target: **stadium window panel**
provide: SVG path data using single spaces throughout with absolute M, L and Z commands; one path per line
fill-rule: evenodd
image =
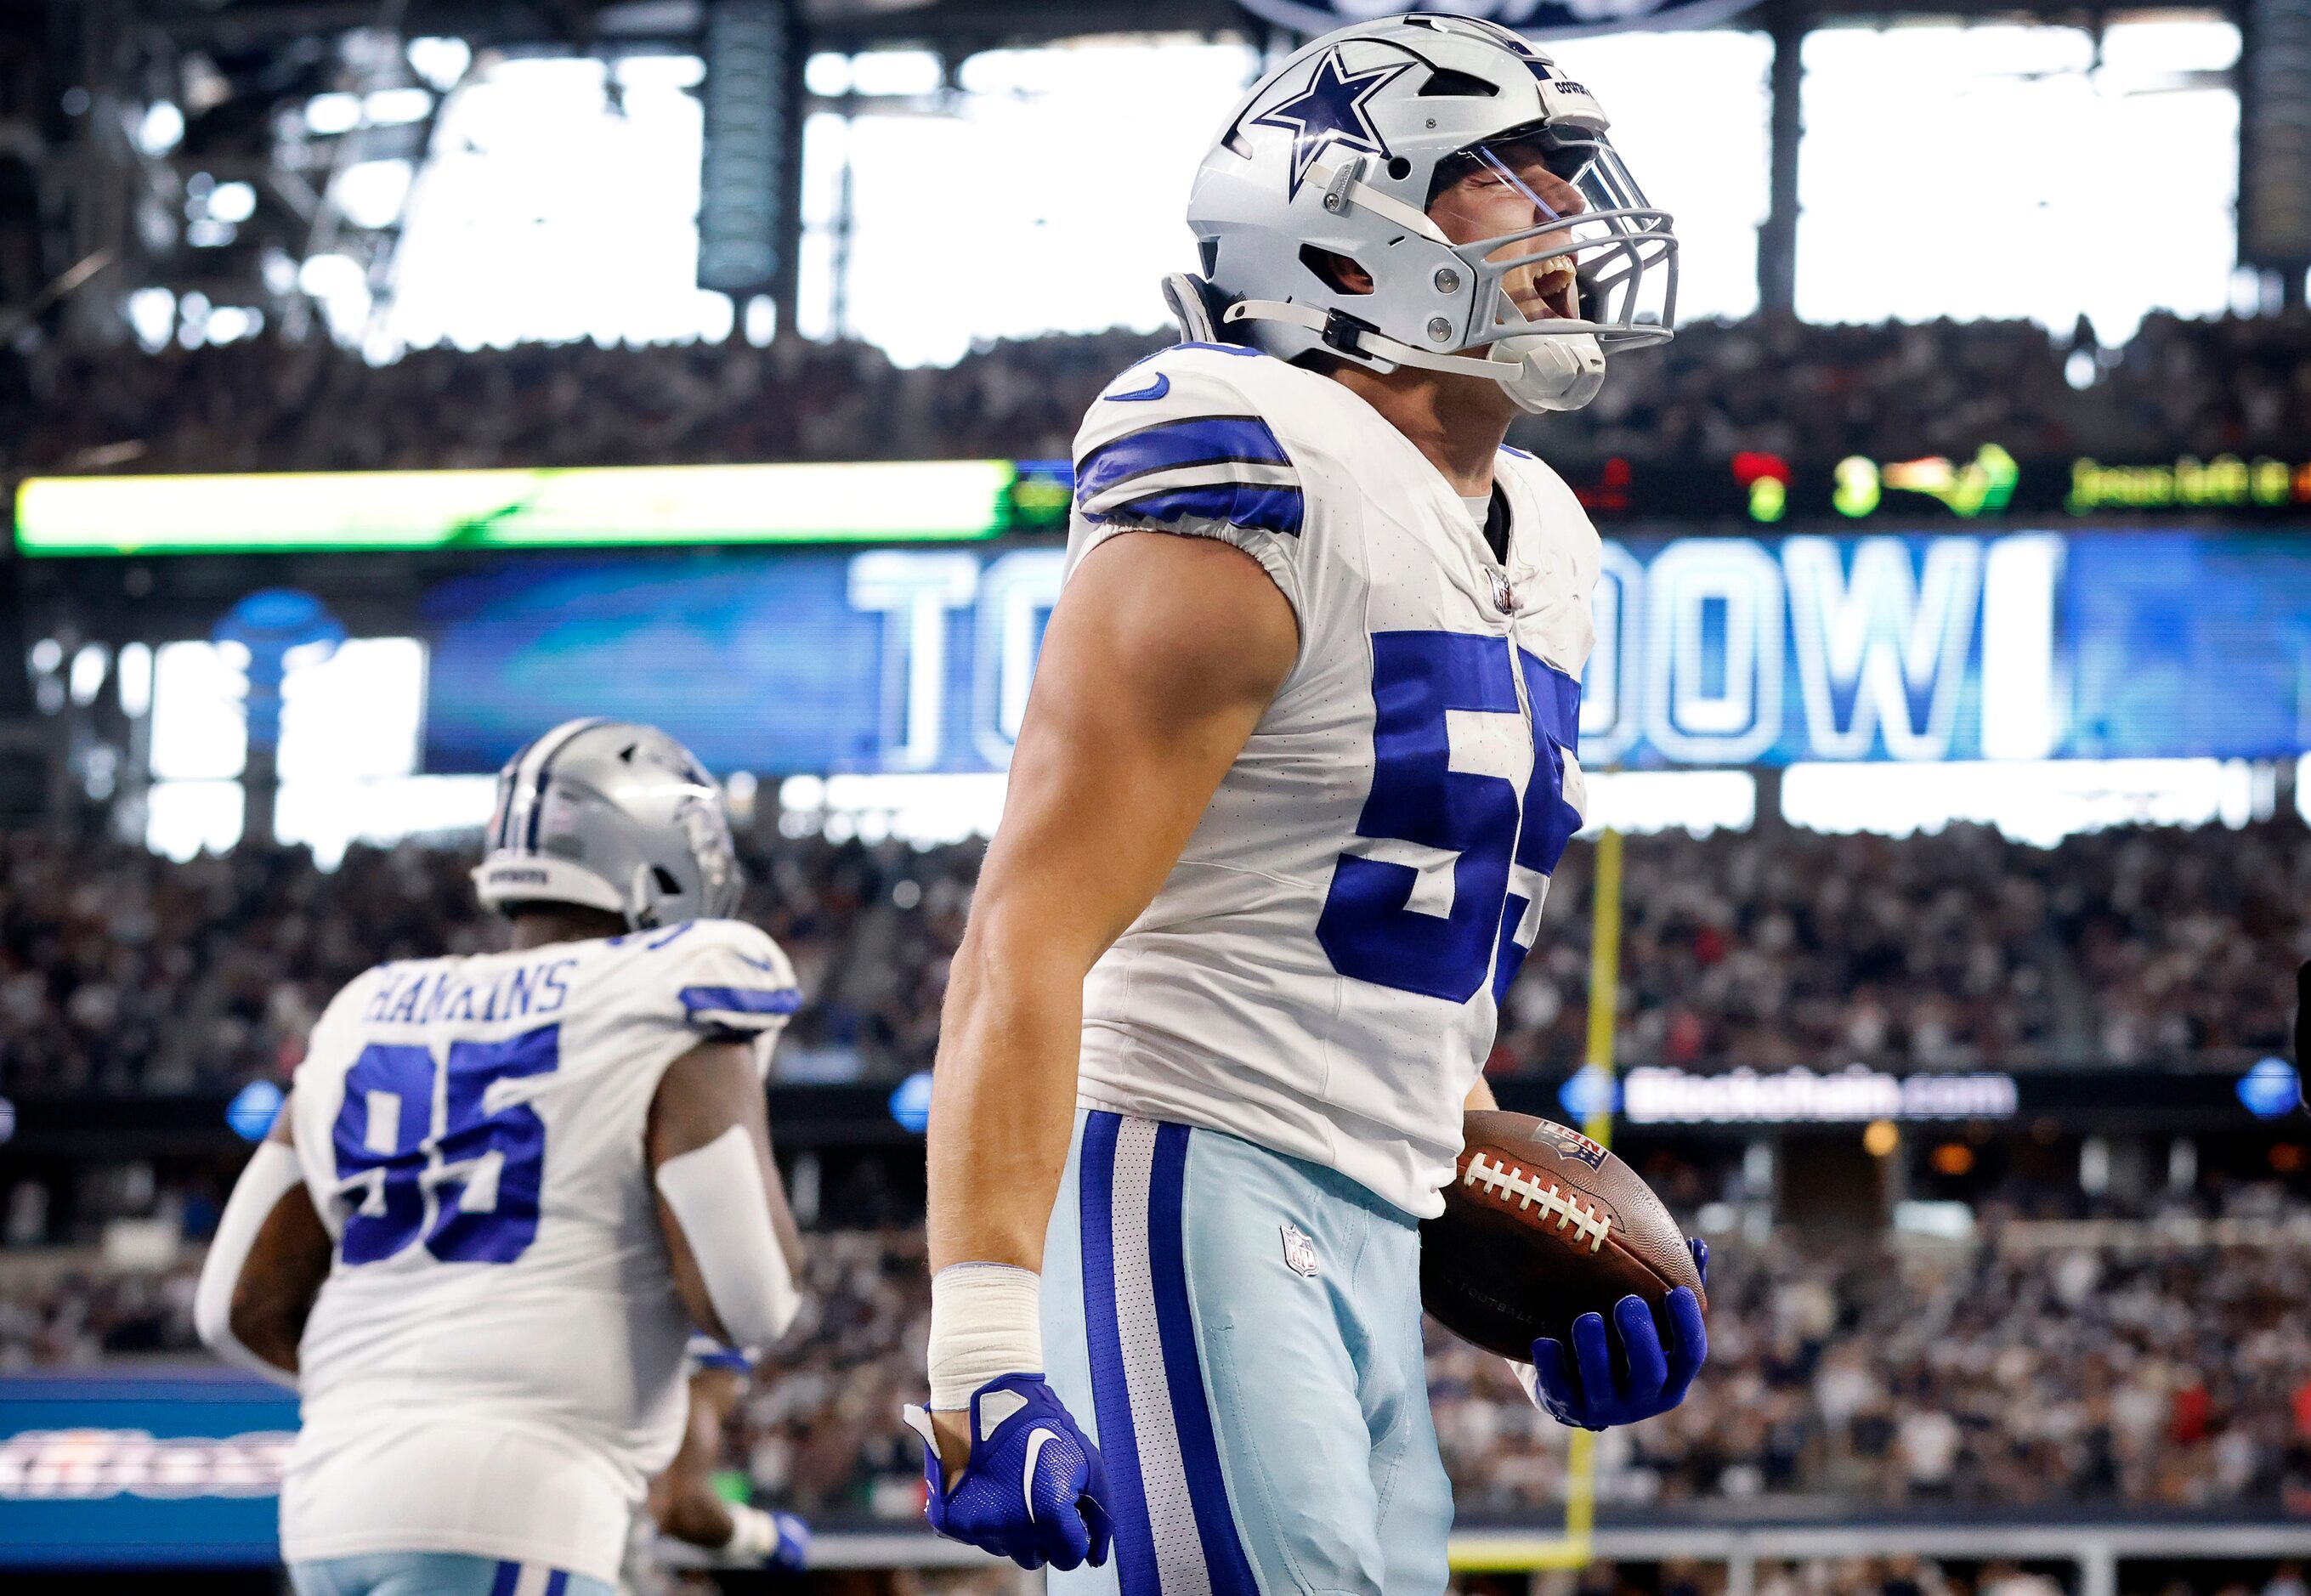
M 846 331 L 881 346 L 902 366 L 953 362 L 979 340 L 1166 325 L 1156 284 L 1164 272 L 1194 267 L 1193 241 L 1182 220 L 1190 181 L 1210 138 L 1258 68 L 1255 52 L 1239 45 L 1103 39 L 1032 50 L 985 52 L 963 62 L 949 115 L 814 116 L 807 134 L 803 331 Z
M 319 869 L 335 871 L 352 842 L 389 845 L 406 838 L 456 838 L 465 843 L 486 824 L 494 801 L 495 776 L 412 776 L 364 781 L 313 778 L 283 781 L 275 799 L 275 830 L 279 842 L 309 847 Z
M 246 652 L 237 646 L 183 641 L 164 643 L 154 652 L 149 772 L 159 783 L 239 778 L 246 764 L 247 736 L 241 705 L 246 688 Z
M 695 79 L 695 57 L 622 61 L 615 103 L 602 61 L 573 58 L 501 59 L 461 83 L 441 103 L 432 156 L 411 192 L 396 261 L 397 291 L 385 326 L 393 346 L 505 346 L 523 340 L 669 341 L 728 336 L 735 315 L 728 298 L 695 286 L 702 104 L 685 84 Z
M 872 843 L 892 838 L 924 848 L 992 835 L 1002 810 L 1008 778 L 1000 772 L 905 774 L 843 773 L 823 778 L 813 775 L 790 776 L 780 784 L 781 833 L 789 836 L 823 834 L 837 843 L 855 838 Z
M 2149 311 L 2218 315 L 2230 303 L 2238 105 L 2226 75 L 2239 53 L 2237 28 L 2210 13 L 2112 23 L 2100 42 L 2079 28 L 1940 22 L 1818 29 L 1805 39 L 1796 297 L 1799 315 L 1813 321 L 2028 318 L 2064 332 L 2084 313 L 2105 344 L 2125 340 Z
M 145 794 L 145 846 L 181 863 L 205 852 L 222 853 L 236 846 L 241 837 L 244 823 L 244 790 L 236 781 L 186 781 L 155 782 Z
M 1771 44 L 1764 34 L 1725 29 L 1660 33 L 1627 33 L 1570 41 L 1550 48 L 1566 71 L 1593 89 L 1611 122 L 1609 136 L 1652 205 L 1671 214 L 1679 244 L 1679 319 L 1751 315 L 1757 306 L 1757 235 L 1769 200 Z
M 283 680 L 278 771 L 283 782 L 310 781 L 345 782 L 406 776 L 417 770 L 427 653 L 424 643 L 412 637 L 354 639 L 341 644 L 326 660 L 291 669 Z

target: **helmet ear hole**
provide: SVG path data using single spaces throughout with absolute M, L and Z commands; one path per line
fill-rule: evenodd
M 654 866 L 652 869 L 654 885 L 659 893 L 669 896 L 677 895 L 682 892 L 681 885 L 671 873 L 662 866 Z
M 1411 174 L 1412 163 L 1403 156 L 1391 158 L 1387 164 L 1387 172 L 1391 180 L 1402 182 Z
M 1321 283 L 1336 292 L 1356 295 L 1367 295 L 1374 292 L 1374 283 L 1370 274 L 1353 258 L 1311 245 L 1303 245 L 1299 251 L 1300 261 Z

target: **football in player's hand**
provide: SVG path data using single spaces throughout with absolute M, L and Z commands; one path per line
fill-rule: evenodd
M 1465 1114 L 1464 1143 L 1441 1216 L 1422 1223 L 1421 1289 L 1425 1308 L 1446 1327 L 1479 1346 L 1519 1362 L 1529 1362 L 1536 1338 L 1566 1339 L 1574 1318 L 1592 1312 L 1609 1316 L 1620 1298 L 1635 1294 L 1652 1306 L 1666 1337 L 1665 1299 L 1672 1289 L 1690 1286 L 1707 1306 L 1701 1279 L 1680 1228 L 1646 1182 L 1612 1153 L 1575 1130 L 1530 1116 L 1495 1110 Z

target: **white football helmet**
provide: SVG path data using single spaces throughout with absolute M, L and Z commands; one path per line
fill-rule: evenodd
M 1206 268 L 1201 280 L 1182 273 L 1166 280 L 1164 292 L 1190 340 L 1240 339 L 1288 360 L 1316 350 L 1385 372 L 1404 365 L 1493 378 L 1527 411 L 1576 409 L 1596 397 L 1609 352 L 1667 341 L 1674 321 L 1677 256 L 1670 215 L 1648 205 L 1606 136 L 1608 121 L 1593 96 L 1511 30 L 1468 17 L 1416 13 L 1341 28 L 1309 43 L 1260 82 L 1237 109 L 1199 170 L 1188 213 Z M 1533 226 L 1457 245 L 1426 213 L 1436 196 L 1459 179 L 1479 170 L 1519 191 L 1533 208 Z M 1368 292 L 1344 285 L 1339 264 L 1352 264 L 1372 283 Z

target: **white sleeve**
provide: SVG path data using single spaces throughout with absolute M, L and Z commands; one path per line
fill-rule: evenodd
M 256 1237 L 282 1197 L 303 1182 L 297 1154 L 286 1144 L 268 1139 L 260 1143 L 235 1185 L 218 1224 L 196 1287 L 193 1321 L 200 1339 L 221 1357 L 294 1390 L 298 1374 L 271 1363 L 240 1343 L 231 1329 L 231 1304 Z
M 740 1346 L 767 1347 L 782 1334 L 801 1306 L 800 1293 L 772 1227 L 768 1204 L 761 1198 L 762 1176 L 752 1141 L 744 1127 L 734 1124 L 713 1141 L 659 1164 L 653 1182 L 683 1232 L 722 1329 Z
M 1075 489 L 1068 569 L 1112 536 L 1135 529 L 1214 538 L 1243 550 L 1261 565 L 1300 617 L 1304 608 L 1301 539 L 1306 519 L 1306 500 L 1299 467 L 1264 416 L 1226 372 L 1233 360 L 1261 357 L 1199 347 L 1162 351 L 1117 377 L 1089 410 L 1076 441 Z

